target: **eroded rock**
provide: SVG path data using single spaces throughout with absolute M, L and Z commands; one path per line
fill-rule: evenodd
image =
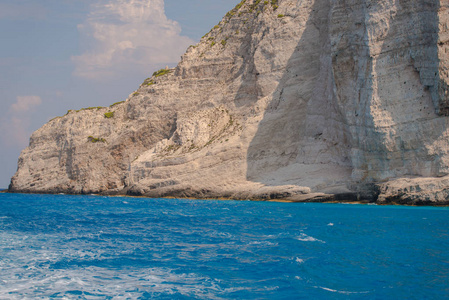
M 449 174 L 448 86 L 449 78 L 449 14 L 447 1 L 409 0 L 354 1 L 306 0 L 252 1 L 243 1 L 195 45 L 189 48 L 176 68 L 164 75 L 149 78 L 123 102 L 108 108 L 96 108 L 73 112 L 49 122 L 32 135 L 29 146 L 20 155 L 18 170 L 11 182 L 10 190 L 27 192 L 108 193 L 156 196 L 248 199 L 291 199 L 297 201 L 349 198 L 375 200 L 378 196 L 380 202 L 417 203 L 425 193 L 425 204 L 446 202 L 446 181 L 440 178 Z M 413 177 L 413 187 L 420 187 L 424 194 L 403 189 Z M 438 189 L 431 188 L 431 181 L 438 182 Z

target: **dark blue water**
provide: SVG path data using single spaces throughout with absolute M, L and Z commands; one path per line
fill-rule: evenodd
M 86 196 L 0 194 L 0 299 L 203 299 L 449 299 L 449 209 L 333 204 L 296 204 L 237 201 L 206 201 L 130 198 L 114 198 Z

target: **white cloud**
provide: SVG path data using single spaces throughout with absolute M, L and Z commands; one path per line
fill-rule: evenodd
M 76 76 L 92 79 L 106 79 L 130 71 L 137 73 L 151 73 L 150 66 L 170 64 L 178 62 L 180 56 L 193 41 L 189 38 L 181 35 L 181 28 L 178 23 L 166 17 L 164 9 L 164 0 L 100 0 L 91 6 L 91 11 L 86 21 L 78 27 L 84 42 L 88 45 L 87 50 L 79 56 L 71 57 L 76 67 L 74 72 Z
M 33 107 L 41 104 L 42 102 L 41 98 L 38 96 L 17 96 L 16 101 L 16 102 L 12 104 L 10 108 L 12 111 L 17 113 L 24 112 L 29 110 Z

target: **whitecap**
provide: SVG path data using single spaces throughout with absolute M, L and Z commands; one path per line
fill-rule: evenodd
M 314 288 L 317 288 L 325 290 L 330 292 L 342 294 L 348 295 L 353 294 L 366 294 L 370 292 L 368 291 L 356 292 L 344 291 L 332 289 L 324 287 L 318 286 L 314 286 Z
M 334 223 L 330 223 L 328 224 L 326 225 L 328 226 L 334 226 Z
M 299 263 L 304 263 L 305 261 L 306 260 L 296 257 L 296 262 Z
M 300 236 L 296 237 L 297 240 L 307 242 L 317 242 L 324 243 L 326 242 L 315 238 L 311 236 L 309 236 L 303 233 L 301 233 Z
M 233 292 L 244 287 L 230 289 L 221 287 L 218 281 L 212 278 L 193 273 L 176 273 L 172 270 L 163 268 L 153 268 L 142 270 L 133 270 L 123 273 L 98 267 L 89 267 L 85 269 L 61 270 L 50 271 L 43 269 L 39 271 L 20 278 L 12 276 L 10 281 L 3 280 L 2 287 L 0 291 L 0 299 L 10 299 L 12 293 L 17 294 L 17 299 L 47 298 L 58 293 L 58 297 L 72 299 L 70 291 L 82 291 L 91 295 L 89 299 L 103 299 L 107 296 L 130 299 L 139 299 L 145 290 L 150 290 L 156 294 L 170 294 L 179 293 L 183 296 L 198 299 L 219 299 L 218 294 Z M 12 269 L 9 275 L 18 274 L 16 269 Z
M 275 246 L 279 245 L 277 243 L 273 243 L 268 241 L 253 241 L 248 244 L 250 245 L 258 245 L 271 246 Z

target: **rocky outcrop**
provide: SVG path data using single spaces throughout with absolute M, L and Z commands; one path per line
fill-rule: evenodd
M 449 4 L 442 0 L 302 0 L 243 0 L 196 45 L 189 48 L 175 69 L 155 73 L 122 103 L 105 108 L 94 108 L 71 112 L 48 123 L 32 135 L 29 146 L 20 155 L 18 170 L 11 182 L 10 191 L 37 192 L 94 193 L 211 198 L 256 199 L 285 199 L 293 201 L 356 200 L 418 204 L 444 204 L 447 200 L 445 189 L 449 172 L 449 94 Z

